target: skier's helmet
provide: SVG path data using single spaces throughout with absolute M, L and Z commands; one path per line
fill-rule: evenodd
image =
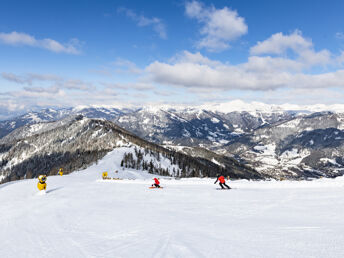
M 39 180 L 43 182 L 46 181 L 46 176 L 44 175 L 40 175 L 38 178 Z

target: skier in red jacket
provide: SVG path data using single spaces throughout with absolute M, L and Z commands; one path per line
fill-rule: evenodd
M 151 186 L 153 187 L 154 186 L 158 188 L 160 188 L 160 183 L 158 179 L 156 178 L 154 178 L 155 183 Z
M 225 183 L 225 179 L 224 176 L 220 175 L 222 176 L 218 176 L 214 184 L 215 184 L 219 181 L 220 182 L 219 185 L 220 185 L 222 189 L 226 189 L 224 187 L 225 185 L 227 189 L 232 189 Z

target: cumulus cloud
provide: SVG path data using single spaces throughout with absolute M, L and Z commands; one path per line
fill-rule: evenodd
M 202 24 L 202 29 L 201 27 L 200 33 L 203 37 L 197 44 L 198 48 L 205 48 L 210 51 L 221 51 L 229 48 L 229 42 L 233 41 L 246 34 L 248 30 L 248 28 L 243 17 L 240 17 L 236 11 L 229 8 L 225 7 L 221 9 L 217 9 L 213 6 L 209 7 L 204 6 L 203 4 L 197 1 L 193 1 L 191 2 L 187 2 L 185 6 L 185 12 L 188 17 L 195 19 Z
M 247 99 L 264 101 L 272 103 L 276 101 L 282 103 L 287 102 L 302 103 L 305 95 L 309 103 L 331 103 L 331 99 L 340 100 L 343 96 L 342 92 L 344 87 L 344 52 L 335 55 L 326 49 L 316 51 L 311 39 L 304 37 L 301 32 L 297 30 L 289 34 L 277 33 L 263 41 L 259 42 L 250 49 L 250 54 L 246 62 L 235 64 L 218 61 L 198 52 L 182 51 L 166 61 L 154 61 L 142 69 L 138 68 L 135 63 L 125 59 L 117 59 L 106 67 L 107 71 L 114 72 L 129 73 L 132 77 L 131 82 L 89 82 L 81 80 L 61 77 L 53 74 L 17 74 L 5 72 L 0 73 L 3 81 L 20 84 L 24 88 L 15 91 L 0 93 L 0 103 L 10 103 L 12 108 L 21 105 L 30 106 L 37 105 L 72 106 L 83 104 L 98 104 L 129 103 L 142 104 L 146 102 L 157 102 L 172 96 L 176 93 L 181 93 L 176 101 L 217 101 L 239 95 Z M 199 4 L 189 10 L 190 16 L 198 16 L 205 7 Z M 77 91 L 77 94 L 68 94 L 72 91 Z M 302 93 L 302 97 L 295 96 Z
M 325 49 L 318 51 L 314 51 L 314 46 L 311 40 L 304 37 L 300 31 L 296 30 L 290 34 L 276 33 L 264 41 L 258 43 L 250 49 L 251 56 L 249 56 L 247 62 L 234 65 L 229 63 L 224 63 L 210 59 L 200 53 L 191 53 L 187 51 L 177 55 L 166 62 L 155 61 L 146 67 L 146 71 L 149 76 L 149 80 L 157 83 L 207 91 L 222 89 L 221 90 L 267 91 L 285 88 L 331 88 L 335 87 L 344 88 L 344 70 L 340 69 L 344 59 L 343 51 L 339 56 L 334 56 L 329 50 Z M 188 11 L 190 16 L 197 16 L 203 7 L 197 2 L 193 2 L 193 7 Z M 327 65 L 331 67 L 331 70 L 327 69 Z M 312 72 L 315 67 L 316 73 Z M 324 72 L 319 72 L 319 68 Z
M 183 87 L 198 88 L 219 88 L 227 90 L 235 89 L 248 90 L 261 90 L 277 88 L 282 86 L 280 80 L 276 80 L 277 78 L 271 75 L 248 72 L 241 68 L 229 65 L 223 65 L 215 67 L 212 67 L 208 65 L 193 63 L 181 63 L 171 64 L 159 62 L 154 62 L 147 67 L 147 71 L 150 75 L 152 80 L 157 83 L 165 84 Z M 288 76 L 287 74 L 281 74 L 282 78 Z
M 312 41 L 303 37 L 301 31 L 296 30 L 289 35 L 284 35 L 282 32 L 274 34 L 269 38 L 263 41 L 258 43 L 250 49 L 250 53 L 254 55 L 267 54 L 281 54 L 285 53 L 289 49 L 290 49 L 298 53 L 310 48 L 313 46 Z
M 146 16 L 136 14 L 133 10 L 127 8 L 121 7 L 122 8 L 118 8 L 118 12 L 123 13 L 129 18 L 135 22 L 136 22 L 137 26 L 142 27 L 151 26 L 155 32 L 159 35 L 159 37 L 163 39 L 167 39 L 167 35 L 166 28 L 165 24 L 163 23 L 161 19 L 155 17 L 151 18 L 145 17 Z
M 309 66 L 318 65 L 328 65 L 331 61 L 331 53 L 326 49 L 316 52 L 313 45 L 311 39 L 304 38 L 300 30 L 295 30 L 292 34 L 286 35 L 280 32 L 272 35 L 272 36 L 265 40 L 257 43 L 257 44 L 250 48 L 250 55 L 288 55 L 288 51 L 291 51 L 299 57 L 300 62 L 304 64 Z
M 80 43 L 78 39 L 72 39 L 67 43 L 63 44 L 55 40 L 49 38 L 41 39 L 36 39 L 34 36 L 24 33 L 14 31 L 9 33 L 0 33 L 0 41 L 4 44 L 15 46 L 28 46 L 46 49 L 53 52 L 58 53 L 76 54 L 80 54 L 81 52 L 79 48 L 80 47 Z
M 321 62 L 317 60 L 313 61 L 300 59 L 294 60 L 280 57 L 262 56 L 251 56 L 246 63 L 234 65 L 217 62 L 210 60 L 199 53 L 193 54 L 188 52 L 184 52 L 184 58 L 171 59 L 175 62 L 168 63 L 155 61 L 146 67 L 146 71 L 149 75 L 149 79 L 153 82 L 163 84 L 189 88 L 197 88 L 231 90 L 247 90 L 266 91 L 281 88 L 315 88 L 344 87 L 344 70 L 338 70 L 334 72 L 328 72 L 317 74 L 309 74 L 302 71 L 310 66 L 309 62 L 313 65 Z
M 192 53 L 188 51 L 184 51 L 180 53 L 179 53 L 170 59 L 170 62 L 173 63 L 183 63 L 181 62 L 193 63 L 202 64 L 212 66 L 216 66 L 221 64 L 221 62 L 214 60 L 212 60 L 202 55 L 200 52 Z

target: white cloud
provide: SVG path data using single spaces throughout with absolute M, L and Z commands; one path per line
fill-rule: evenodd
M 132 103 L 138 105 L 144 102 L 151 102 L 149 95 L 153 97 L 153 91 L 156 87 L 150 83 L 140 82 L 116 83 L 111 83 L 101 82 L 95 83 L 91 81 L 86 81 L 78 79 L 71 79 L 49 74 L 27 74 L 19 75 L 12 73 L 2 73 L 2 77 L 5 81 L 0 81 L 1 84 L 6 81 L 14 82 L 22 86 L 20 89 L 11 89 L 3 84 L 3 90 L 6 89 L 6 92 L 0 91 L 0 103 L 11 103 L 11 107 L 16 107 L 23 106 L 25 109 L 40 106 L 51 106 L 60 107 L 95 104 L 98 105 L 106 105 L 130 104 Z M 10 107 L 0 105 L 0 116 L 6 117 Z M 148 93 L 147 97 L 138 99 L 136 94 L 146 92 Z
M 145 68 L 148 75 L 148 79 L 156 83 L 189 88 L 233 90 L 247 90 L 266 91 L 281 88 L 317 88 L 344 87 L 344 70 L 339 70 L 332 72 L 326 72 L 318 74 L 312 74 L 304 73 L 303 70 L 308 69 L 314 65 L 320 65 L 328 60 L 330 53 L 324 50 L 307 56 L 308 53 L 302 55 L 299 59 L 295 60 L 279 57 L 261 56 L 251 56 L 246 63 L 235 65 L 227 64 L 210 60 L 199 53 L 193 54 L 188 52 L 184 52 L 184 57 L 177 56 L 177 58 L 172 59 L 174 62 L 167 63 L 155 61 Z
M 239 67 L 228 65 L 222 65 L 214 67 L 209 66 L 209 65 L 186 62 L 171 64 L 159 62 L 156 61 L 148 66 L 146 70 L 150 75 L 150 79 L 154 82 L 164 84 L 190 88 L 219 88 L 228 90 L 232 89 L 253 90 L 262 90 L 280 87 L 280 83 L 275 81 L 271 76 L 267 76 L 267 74 L 251 73 L 239 68 Z
M 301 61 L 302 62 L 307 65 L 310 66 L 320 65 L 324 66 L 330 64 L 332 61 L 332 59 L 330 51 L 326 50 L 326 49 L 316 52 L 312 49 L 309 49 L 299 53 L 299 57 Z
M 137 105 L 165 100 L 171 100 L 177 102 L 200 102 L 205 99 L 211 101 L 218 101 L 226 99 L 242 97 L 246 100 L 258 100 L 272 103 L 276 102 L 283 103 L 287 102 L 298 103 L 331 103 L 332 100 L 338 102 L 342 99 L 344 86 L 344 51 L 336 56 L 327 49 L 316 51 L 311 40 L 304 37 L 301 32 L 295 31 L 290 34 L 277 33 L 252 47 L 251 53 L 246 62 L 236 64 L 214 60 L 198 52 L 193 53 L 186 51 L 180 52 L 167 61 L 154 61 L 143 69 L 138 68 L 135 63 L 125 59 L 117 59 L 106 67 L 107 72 L 115 72 L 129 73 L 133 75 L 130 82 L 121 82 L 110 80 L 96 83 L 62 77 L 52 74 L 38 74 L 30 73 L 26 74 L 0 73 L 4 82 L 13 82 L 23 86 L 22 90 L 0 93 L 0 102 L 9 103 L 14 107 L 41 105 L 72 106 L 83 104 L 94 104 L 133 103 Z M 196 16 L 200 13 L 196 6 L 189 10 L 190 14 Z M 29 37 L 26 42 L 31 42 Z M 205 9 L 200 5 L 201 10 Z
M 0 33 L 0 41 L 4 44 L 15 46 L 28 46 L 46 49 L 53 52 L 58 53 L 76 54 L 80 54 L 80 50 L 78 49 L 80 46 L 80 42 L 76 39 L 72 39 L 69 43 L 63 44 L 55 40 L 47 38 L 45 39 L 36 39 L 35 37 L 25 33 L 21 33 L 14 31 L 10 33 Z
M 312 47 L 313 46 L 312 41 L 303 37 L 301 31 L 296 30 L 289 35 L 285 35 L 282 33 L 278 33 L 274 34 L 268 39 L 258 43 L 250 49 L 250 53 L 254 55 L 269 54 L 283 54 L 289 49 L 299 53 Z
M 141 27 L 152 26 L 153 30 L 158 34 L 160 38 L 165 39 L 167 39 L 167 35 L 166 28 L 165 24 L 161 21 L 161 19 L 155 17 L 151 18 L 145 17 L 146 16 L 136 14 L 135 12 L 129 9 L 122 7 L 118 8 L 118 12 L 123 13 L 128 17 L 137 23 L 137 26 Z
M 97 87 L 93 85 L 93 83 L 82 81 L 84 80 L 72 79 L 67 79 L 65 80 L 56 82 L 55 85 L 57 87 L 71 90 L 88 91 L 94 91 L 96 88 Z
M 1 98 L 0 104 L 0 108 L 4 111 L 14 112 L 16 111 L 25 109 L 25 105 L 21 103 L 16 103 L 15 101 L 7 99 Z
M 31 85 L 33 82 L 38 81 L 59 81 L 64 79 L 60 77 L 52 74 L 37 74 L 29 73 L 25 75 L 18 75 L 11 73 L 2 72 L 1 75 L 3 79 L 17 83 L 22 84 L 27 84 Z
M 6 98 L 4 98 L 0 96 L 0 120 L 4 120 L 12 117 L 20 115 L 25 112 L 26 108 L 26 106 L 22 103 Z
M 192 63 L 203 64 L 211 66 L 216 66 L 221 64 L 221 62 L 215 60 L 211 60 L 208 58 L 202 55 L 200 52 L 192 53 L 188 51 L 184 51 L 171 58 L 170 61 L 172 63 L 182 63 L 180 62 Z
M 323 89 L 319 88 L 315 90 L 311 90 L 307 88 L 293 88 L 289 89 L 284 89 L 273 91 L 268 91 L 264 93 L 260 100 L 266 103 L 283 104 L 288 103 L 296 103 L 304 105 L 320 104 L 328 104 L 332 105 L 335 103 L 342 103 L 343 101 L 344 95 L 343 91 L 341 91 L 330 89 Z M 254 98 L 251 99 L 254 100 Z
M 51 74 L 36 74 L 30 73 L 23 75 L 18 75 L 16 74 L 3 72 L 1 75 L 3 79 L 20 84 L 25 85 L 35 85 L 35 87 L 26 87 L 26 89 L 32 88 L 33 89 L 38 89 L 35 91 L 44 91 L 48 88 L 44 87 L 37 87 L 37 83 L 49 83 L 53 85 L 53 87 L 64 89 L 84 91 L 90 91 L 95 90 L 95 86 L 92 83 L 81 80 L 73 79 L 68 79 L 58 76 Z
M 114 89 L 129 90 L 144 91 L 151 90 L 155 88 L 152 84 L 148 83 L 141 82 L 127 83 L 115 83 L 101 82 L 101 84 L 107 88 Z
M 196 1 L 191 1 L 193 2 L 187 2 L 185 6 L 185 11 L 188 16 L 192 18 L 202 19 L 203 17 L 202 12 L 203 14 L 203 7 L 201 3 Z
M 24 90 L 28 92 L 34 93 L 38 93 L 38 94 L 42 93 L 46 94 L 44 93 L 49 93 L 56 94 L 60 92 L 60 89 L 59 89 L 55 86 L 46 88 L 42 87 L 23 87 Z
M 25 109 L 37 107 L 74 107 L 78 105 L 83 105 L 96 104 L 100 105 L 109 104 L 118 104 L 119 100 L 115 91 L 110 89 L 89 91 L 82 91 L 77 94 L 70 94 L 66 91 L 55 86 L 49 87 L 23 87 L 23 89 L 8 92 L 4 93 L 0 93 L 0 119 L 2 114 L 6 118 L 12 114 L 5 114 L 12 110 L 17 111 L 20 109 Z
M 2 73 L 4 81 L 0 81 L 0 85 L 7 82 L 5 80 L 17 83 L 23 87 L 12 89 L 6 85 L 2 85 L 4 91 L 0 91 L 0 120 L 15 114 L 11 110 L 15 110 L 42 107 L 68 107 L 82 105 L 120 105 L 124 106 L 133 105 L 139 105 L 146 102 L 151 102 L 152 100 L 154 85 L 143 82 L 121 83 L 97 83 L 76 79 L 71 79 L 60 77 L 54 75 L 40 74 L 30 74 L 18 75 L 11 73 Z M 149 95 L 136 95 L 147 92 Z
M 212 89 L 236 89 L 251 90 L 268 89 L 280 87 L 280 83 L 274 84 L 274 82 L 268 74 L 275 74 L 275 70 L 274 68 L 278 60 L 270 61 L 272 65 L 268 66 L 269 61 L 263 60 L 259 62 L 256 57 L 247 63 L 235 66 L 235 65 L 224 64 L 220 62 L 211 60 L 199 53 L 193 54 L 185 50 L 184 52 L 171 59 L 171 63 L 165 63 L 156 61 L 150 64 L 146 69 L 146 71 L 149 75 L 149 79 L 157 83 L 189 88 Z M 267 70 L 270 66 L 271 71 Z
M 242 69 L 243 69 L 248 72 L 259 73 L 272 73 L 284 71 L 289 72 L 295 72 L 302 71 L 302 70 L 305 66 L 304 64 L 298 61 L 289 59 L 287 58 L 279 57 L 263 56 L 265 57 L 257 56 L 251 56 L 248 58 L 248 62 L 241 64 L 237 65 Z
M 186 2 L 185 9 L 186 15 L 191 18 L 197 19 L 199 23 L 204 24 L 199 33 L 204 36 L 197 44 L 198 48 L 205 48 L 210 51 L 221 51 L 229 48 L 229 42 L 230 42 L 246 34 L 248 30 L 248 28 L 243 17 L 240 17 L 236 11 L 229 8 L 225 7 L 221 9 L 217 9 L 213 7 L 206 7 L 201 3 L 197 1 Z
M 7 92 L 6 95 L 9 96 L 14 97 L 14 100 L 24 103 L 24 98 L 26 101 L 30 99 L 33 100 L 38 99 L 41 101 L 47 101 L 47 99 L 56 99 L 62 97 L 66 95 L 65 91 L 62 90 L 55 87 L 50 87 L 46 88 L 40 87 L 22 87 L 24 88 L 20 90 Z
M 269 38 L 261 42 L 258 42 L 255 46 L 251 47 L 250 51 L 251 55 L 263 55 L 267 54 L 288 56 L 289 52 L 287 51 L 292 51 L 298 57 L 297 61 L 305 67 L 307 66 L 309 67 L 317 65 L 321 65 L 324 66 L 331 63 L 333 61 L 330 52 L 326 49 L 316 52 L 314 48 L 313 44 L 311 40 L 303 37 L 301 31 L 295 30 L 294 32 L 288 35 L 284 35 L 283 33 L 278 33 L 274 34 Z

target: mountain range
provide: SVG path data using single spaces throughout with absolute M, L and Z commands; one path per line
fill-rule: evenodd
M 129 149 L 131 154 L 123 153 L 122 165 L 123 169 L 128 168 L 143 170 L 159 175 L 183 177 L 191 176 L 195 177 L 214 176 L 219 173 L 236 178 L 263 178 L 260 174 L 253 169 L 243 165 L 232 158 L 226 158 L 226 164 L 216 163 L 200 157 L 193 157 L 144 140 L 105 119 L 99 119 L 87 118 L 82 115 L 76 115 L 52 122 L 43 122 L 28 124 L 13 131 L 0 140 L 0 183 L 21 179 L 36 177 L 40 174 L 55 175 L 61 166 L 67 174 L 76 170 L 83 169 L 100 160 L 109 152 L 118 148 L 124 148 Z
M 335 177 L 344 174 L 344 109 L 341 105 L 325 106 L 321 105 L 313 106 L 293 106 L 289 105 L 273 106 L 257 103 L 246 105 L 238 101 L 223 105 L 205 105 L 197 107 L 176 107 L 166 106 L 131 108 L 101 107 L 85 107 L 58 109 L 51 108 L 29 113 L 0 122 L 1 152 L 9 148 L 9 143 L 44 134 L 48 129 L 66 126 L 67 121 L 70 121 L 81 115 L 85 119 L 94 119 L 103 123 L 110 123 L 129 134 L 162 148 L 196 158 L 209 161 L 219 167 L 225 167 L 229 171 L 231 166 L 236 170 L 230 174 L 236 177 L 253 178 L 265 177 L 279 178 Z M 114 147 L 100 144 L 97 150 L 100 156 Z M 97 156 L 85 163 L 86 165 L 98 159 Z M 66 151 L 73 147 L 66 145 Z M 240 165 L 244 168 L 245 172 L 239 169 Z M 75 142 L 75 147 L 82 143 Z M 73 134 L 79 134 L 76 129 Z M 73 137 L 72 134 L 65 137 Z M 2 160 L 4 155 L 0 154 Z

